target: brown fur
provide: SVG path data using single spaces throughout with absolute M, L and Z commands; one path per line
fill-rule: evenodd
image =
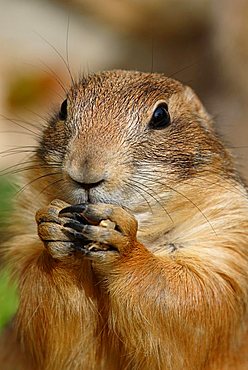
M 29 183 L 20 196 L 13 219 L 13 235 L 5 249 L 5 256 L 19 282 L 20 306 L 12 324 L 2 338 L 1 368 L 25 370 L 130 369 L 135 370 L 240 370 L 248 368 L 247 346 L 248 270 L 248 200 L 246 190 L 235 171 L 232 159 L 214 132 L 211 120 L 191 89 L 161 75 L 135 72 L 113 71 L 96 74 L 85 78 L 72 88 L 68 95 L 68 117 L 65 123 L 56 117 L 48 124 L 34 158 L 34 165 L 23 181 Z M 61 240 L 64 225 L 59 225 L 58 213 L 67 203 L 74 204 L 87 202 L 92 213 L 113 220 L 119 228 L 117 232 L 95 226 L 93 240 L 100 243 L 112 244 L 118 252 L 105 251 L 93 253 L 87 258 L 80 252 L 70 253 Z M 148 125 L 154 106 L 160 101 L 167 102 L 172 121 L 171 125 L 162 130 L 150 130 Z M 89 193 L 79 187 L 78 182 L 98 182 L 104 175 L 107 180 Z M 58 174 L 43 177 L 51 171 Z

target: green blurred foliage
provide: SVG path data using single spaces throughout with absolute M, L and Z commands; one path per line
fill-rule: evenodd
M 17 308 L 17 300 L 16 287 L 14 283 L 10 282 L 9 273 L 6 268 L 1 268 L 0 275 L 0 330 L 8 322 L 15 312 Z M 14 190 L 7 180 L 3 178 L 0 178 L 0 239 L 1 241 L 5 239 L 5 231 L 7 224 L 7 220 L 9 215 L 11 211 L 11 200 L 13 196 Z
M 1 237 L 3 232 L 5 228 L 6 228 L 8 216 L 10 214 L 11 210 L 11 200 L 14 194 L 14 188 L 10 185 L 10 181 L 0 175 L 0 233 Z
M 18 302 L 16 291 L 16 286 L 11 281 L 10 283 L 9 274 L 8 272 L 5 268 L 0 274 L 0 330 L 10 319 L 16 311 Z

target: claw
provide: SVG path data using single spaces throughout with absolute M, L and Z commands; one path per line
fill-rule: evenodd
M 79 251 L 86 255 L 87 253 L 88 255 L 88 252 L 86 248 L 85 250 L 85 246 L 87 243 L 86 243 L 82 245 L 82 243 L 74 243 L 76 242 L 72 243 L 71 248 L 74 250 Z M 88 243 L 88 244 L 92 242 L 88 241 Z
M 88 223 L 88 221 L 80 214 L 75 214 L 77 213 L 73 214 L 71 218 L 74 219 L 84 225 L 87 225 Z
M 80 213 L 84 211 L 87 207 L 87 204 L 77 204 L 79 205 L 69 206 L 64 208 L 59 212 L 59 216 L 63 215 L 67 213 Z
M 69 222 L 64 225 L 64 227 L 63 232 L 71 237 L 73 237 L 75 239 L 74 243 L 76 240 L 80 240 L 80 241 L 83 245 L 83 246 L 88 244 L 92 241 L 87 238 L 80 232 L 76 231 L 72 225 L 73 224 Z M 82 231 L 82 226 L 81 229 Z
M 92 215 L 93 217 L 90 216 L 85 214 L 86 209 L 87 211 L 88 205 L 89 204 L 77 204 L 79 205 L 70 206 L 66 207 L 59 212 L 59 216 L 68 217 L 72 218 L 70 219 L 75 219 L 80 222 L 84 225 L 90 224 L 94 225 L 98 225 L 99 221 L 99 217 L 97 217 L 97 218 Z
M 61 210 L 58 215 L 60 216 L 58 217 L 66 217 L 79 222 L 84 225 L 88 224 L 88 220 L 83 217 L 84 216 L 79 213 L 82 212 L 83 208 L 81 205 L 80 205 L 76 206 L 69 206 Z M 80 212 L 79 210 L 79 206 L 80 206 Z
M 80 222 L 76 221 L 69 221 L 71 222 L 67 222 L 63 225 L 64 227 L 73 229 L 73 230 L 81 232 L 83 228 L 82 224 Z

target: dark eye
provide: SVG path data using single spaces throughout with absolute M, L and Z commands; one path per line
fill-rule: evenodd
M 66 101 L 65 99 L 61 105 L 61 106 L 59 114 L 59 119 L 63 121 L 66 120 L 67 116 L 67 98 Z
M 171 122 L 170 117 L 168 110 L 168 107 L 166 103 L 162 103 L 164 104 L 159 105 L 154 111 L 151 119 L 149 123 L 149 127 L 157 130 L 166 128 L 170 123 Z

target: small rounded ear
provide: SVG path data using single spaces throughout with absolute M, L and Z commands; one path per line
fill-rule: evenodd
M 186 99 L 186 101 L 190 104 L 200 117 L 202 117 L 202 124 L 209 129 L 212 128 L 212 118 L 208 113 L 200 100 L 193 90 L 188 86 L 185 87 L 184 95 Z

